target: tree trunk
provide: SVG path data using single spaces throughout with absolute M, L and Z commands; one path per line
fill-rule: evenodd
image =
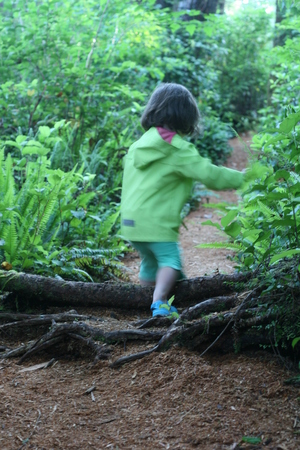
M 219 12 L 220 14 L 224 14 L 225 12 L 225 0 L 219 0 Z
M 67 281 L 11 271 L 0 271 L 0 289 L 18 296 L 18 307 L 34 306 L 44 307 L 49 306 L 88 306 L 127 309 L 135 308 L 141 310 L 149 309 L 152 301 L 153 288 L 126 283 L 90 283 Z M 203 277 L 186 280 L 177 283 L 174 290 L 175 302 L 178 307 L 188 306 L 216 296 L 225 295 L 238 289 L 242 283 L 248 279 L 249 275 L 235 274 L 231 275 L 219 275 L 212 277 Z
M 287 10 L 286 12 L 286 7 L 283 3 L 278 0 L 276 0 L 276 10 L 275 29 L 274 46 L 283 46 L 287 37 L 291 34 L 289 30 L 282 30 L 278 29 L 277 25 L 279 25 L 285 17 Z
M 204 21 L 204 14 L 215 14 L 219 6 L 220 12 L 224 13 L 225 4 L 225 0 L 183 0 L 179 1 L 165 0 L 158 0 L 155 2 L 163 8 L 168 7 L 175 11 L 188 10 L 199 10 L 199 15 L 191 17 L 187 15 L 182 16 L 183 20 L 193 20 L 198 19 L 196 20 Z

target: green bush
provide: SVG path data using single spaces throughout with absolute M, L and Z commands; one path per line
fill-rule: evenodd
M 223 121 L 231 123 L 234 128 L 238 130 L 253 129 L 257 121 L 257 111 L 266 104 L 268 92 L 268 82 L 270 70 L 269 63 L 267 56 L 272 47 L 272 25 L 270 17 L 264 10 L 248 9 L 232 16 L 213 17 L 211 20 L 216 32 L 213 36 L 216 46 L 215 51 L 212 56 L 212 63 L 218 75 L 215 86 L 218 96 L 213 97 L 211 105 Z
M 297 299 L 300 294 L 300 259 L 300 239 L 299 235 L 300 213 L 299 203 L 300 193 L 300 163 L 299 159 L 300 137 L 300 111 L 287 116 L 278 127 L 265 133 L 254 136 L 252 148 L 258 152 L 259 162 L 255 162 L 246 173 L 246 181 L 242 190 L 243 201 L 239 206 L 231 207 L 224 205 L 221 224 L 208 222 L 226 233 L 231 241 L 227 243 L 216 243 L 208 245 L 200 245 L 200 247 L 226 247 L 236 250 L 237 254 L 236 259 L 239 270 L 250 271 L 255 275 L 250 285 L 260 292 L 260 315 L 272 310 L 279 317 L 267 326 L 271 330 L 277 345 L 288 347 L 291 341 L 300 334 L 300 321 L 294 318 L 300 318 L 300 308 Z
M 124 247 L 117 238 L 111 238 L 110 235 L 118 216 L 118 212 L 107 211 L 105 215 L 98 216 L 97 207 L 91 207 L 96 193 L 90 188 L 95 175 L 83 173 L 83 166 L 77 169 L 76 165 L 69 173 L 58 168 L 51 169 L 49 155 L 52 149 L 61 139 L 58 135 L 61 123 L 52 129 L 46 126 L 40 126 L 36 137 L 20 135 L 14 139 L 1 142 L 0 177 L 0 212 L 1 216 L 0 229 L 0 250 L 2 258 L 16 269 L 31 270 L 41 273 L 54 273 L 75 278 L 88 277 L 88 271 L 84 272 L 82 268 L 83 262 L 78 255 L 81 254 L 84 259 L 100 277 L 101 273 L 109 272 L 110 266 L 108 255 L 111 254 L 113 261 L 116 255 L 122 253 Z M 67 256 L 74 254 L 76 245 L 80 250 L 76 258 Z M 14 157 L 7 151 L 14 148 Z M 117 263 L 112 262 L 111 267 Z
M 194 142 L 201 156 L 210 158 L 214 164 L 221 164 L 225 162 L 230 155 L 232 151 L 231 147 L 229 146 L 228 141 L 232 137 L 233 133 L 231 128 L 227 125 L 221 122 L 219 118 L 211 111 L 209 115 L 204 115 L 202 119 L 202 130 L 200 135 Z

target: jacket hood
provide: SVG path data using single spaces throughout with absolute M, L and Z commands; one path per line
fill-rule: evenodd
M 155 128 L 151 128 L 134 144 L 130 147 L 129 152 L 132 153 L 133 159 L 133 165 L 138 169 L 142 170 L 148 167 L 152 163 L 163 159 L 169 155 L 172 151 L 172 145 L 163 140 L 160 136 L 158 132 Z

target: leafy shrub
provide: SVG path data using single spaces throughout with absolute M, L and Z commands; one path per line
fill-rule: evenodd
M 216 111 L 223 121 L 231 123 L 236 130 L 252 129 L 257 121 L 257 111 L 266 104 L 268 92 L 268 82 L 270 70 L 268 55 L 272 47 L 272 22 L 264 10 L 247 10 L 233 16 L 211 17 L 212 25 L 215 31 L 213 38 L 217 43 L 212 58 L 212 63 L 218 75 L 215 89 L 218 95 L 213 98 L 210 106 Z
M 210 158 L 214 164 L 221 164 L 225 162 L 231 154 L 232 150 L 228 143 L 228 139 L 232 137 L 233 132 L 229 126 L 221 122 L 219 118 L 211 112 L 207 115 L 205 114 L 202 120 L 202 130 L 200 135 L 194 142 L 201 156 Z
M 278 46 L 273 48 L 269 56 L 272 69 L 270 79 L 270 84 L 269 88 L 270 92 L 267 106 L 259 111 L 261 129 L 265 129 L 279 123 L 289 114 L 296 111 L 299 104 L 300 97 L 299 82 L 300 81 L 299 72 L 300 65 L 298 56 L 299 52 L 300 39 L 299 35 L 300 31 L 300 11 L 298 11 L 298 16 L 296 15 L 282 22 L 280 28 L 293 31 L 294 35 L 293 39 L 288 39 L 282 47 Z
M 84 271 L 77 268 L 81 264 L 80 257 L 68 259 L 70 252 L 69 245 L 75 253 L 74 246 L 87 247 L 87 241 L 95 253 L 94 259 L 105 263 L 108 269 L 108 252 L 103 250 L 101 258 L 99 251 L 107 246 L 111 248 L 111 253 L 114 257 L 122 252 L 123 248 L 117 240 L 109 237 L 111 231 L 118 217 L 118 212 L 112 213 L 100 217 L 92 210 L 90 205 L 96 194 L 89 188 L 95 175 L 83 174 L 83 166 L 79 170 L 75 166 L 69 173 L 59 169 L 51 169 L 48 156 L 52 148 L 60 139 L 56 134 L 60 127 L 59 123 L 57 128 L 51 129 L 45 126 L 39 127 L 37 137 L 29 137 L 22 135 L 17 136 L 16 140 L 2 141 L 0 173 L 0 208 L 1 218 L 0 227 L 2 259 L 22 270 L 32 270 L 45 273 L 55 266 L 60 269 L 53 272 L 68 275 L 75 271 L 82 277 Z M 15 156 L 10 153 L 5 157 L 4 148 L 14 148 Z M 69 267 L 63 270 L 63 266 L 69 261 Z M 82 257 L 87 259 L 87 253 Z M 103 272 L 103 267 L 97 273 Z M 72 267 L 71 261 L 75 261 Z
M 276 338 L 276 345 L 288 346 L 289 342 L 300 334 L 300 321 L 294 319 L 300 315 L 299 302 L 296 301 L 300 293 L 300 266 L 299 261 L 300 249 L 299 234 L 300 212 L 299 204 L 300 192 L 300 170 L 299 157 L 300 135 L 300 112 L 289 114 L 279 127 L 262 134 L 253 137 L 253 148 L 258 151 L 259 159 L 248 171 L 243 189 L 243 202 L 238 206 L 234 207 L 224 206 L 223 211 L 224 216 L 221 221 L 221 225 L 208 222 L 226 233 L 234 242 L 200 245 L 200 247 L 228 247 L 237 251 L 236 259 L 240 270 L 252 271 L 255 275 L 251 285 L 261 292 L 261 314 L 270 309 L 278 313 L 278 320 L 273 321 L 268 327 Z

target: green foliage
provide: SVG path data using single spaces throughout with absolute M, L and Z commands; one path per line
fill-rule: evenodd
M 257 444 L 261 444 L 262 441 L 260 437 L 244 436 L 242 438 L 242 442 L 244 442 L 250 444 L 256 445 Z
M 271 74 L 269 84 L 269 94 L 268 105 L 259 111 L 261 128 L 265 129 L 281 122 L 288 114 L 292 113 L 299 104 L 300 97 L 299 82 L 299 74 L 300 26 L 300 11 L 298 6 L 287 19 L 282 21 L 278 27 L 282 32 L 287 31 L 290 37 L 285 42 L 284 46 L 276 46 L 270 51 L 269 59 L 271 66 Z
M 227 142 L 230 135 L 230 126 L 245 128 L 252 126 L 256 118 L 256 111 L 269 100 L 268 112 L 273 128 L 279 120 L 279 110 L 289 114 L 289 122 L 284 123 L 278 131 L 267 133 L 268 145 L 261 135 L 255 145 L 271 149 L 265 163 L 274 167 L 273 174 L 259 175 L 256 185 L 249 177 L 245 198 L 248 204 L 240 214 L 225 207 L 220 227 L 230 236 L 239 252 L 240 263 L 248 268 L 256 268 L 263 264 L 277 265 L 267 243 L 277 244 L 281 258 L 296 257 L 298 249 L 293 232 L 298 219 L 296 182 L 297 164 L 290 160 L 286 167 L 276 149 L 283 145 L 292 150 L 293 142 L 299 140 L 291 125 L 299 93 L 297 81 L 299 70 L 296 54 L 299 44 L 295 31 L 299 30 L 298 18 L 283 22 L 281 26 L 292 28 L 294 39 L 287 40 L 285 47 L 273 51 L 270 59 L 265 58 L 271 47 L 270 19 L 263 11 L 246 11 L 237 16 L 210 16 L 205 22 L 181 20 L 182 12 L 177 13 L 157 8 L 154 0 L 130 1 L 95 0 L 42 2 L 18 0 L 12 3 L 4 2 L 0 22 L 0 106 L 1 110 L 0 133 L 2 140 L 0 203 L 1 207 L 0 240 L 2 256 L 18 268 L 66 277 L 93 280 L 119 274 L 117 255 L 123 252 L 124 246 L 118 239 L 118 207 L 122 174 L 122 158 L 130 145 L 142 132 L 139 122 L 142 108 L 154 87 L 161 81 L 181 82 L 192 91 L 199 104 L 203 119 L 201 136 L 194 141 L 201 155 L 209 157 L 216 163 L 223 163 L 230 151 Z M 193 195 L 190 206 L 209 194 L 201 188 Z M 290 178 L 281 171 L 281 178 L 275 179 L 277 170 L 287 171 L 296 166 Z M 271 64 L 273 69 L 271 91 L 266 88 Z M 282 180 L 284 192 L 271 186 Z M 284 203 L 286 192 L 289 196 L 290 206 Z M 286 229 L 282 231 L 282 213 Z M 263 198 L 265 189 L 268 194 L 268 200 Z M 290 101 L 290 87 L 294 95 Z
M 221 246 L 238 250 L 236 258 L 240 270 L 249 271 L 256 273 L 251 285 L 261 291 L 261 312 L 271 310 L 279 317 L 266 327 L 275 340 L 274 345 L 280 345 L 288 348 L 290 341 L 300 334 L 300 321 L 294 318 L 300 318 L 299 302 L 295 301 L 300 292 L 300 262 L 299 258 L 300 250 L 299 234 L 300 212 L 299 204 L 300 194 L 300 162 L 299 158 L 300 138 L 300 112 L 289 114 L 277 128 L 271 129 L 267 132 L 254 136 L 252 146 L 259 159 L 259 163 L 255 162 L 246 172 L 244 185 L 242 189 L 243 202 L 237 207 L 223 206 L 223 216 L 221 220 L 221 225 L 207 221 L 206 224 L 212 225 L 225 232 L 231 238 L 229 242 L 214 244 L 210 246 L 217 248 Z
M 251 129 L 257 122 L 257 110 L 266 104 L 268 89 L 268 82 L 270 70 L 270 63 L 267 56 L 272 47 L 272 23 L 268 14 L 263 10 L 248 9 L 233 16 L 210 17 L 210 21 L 214 29 L 212 36 L 215 46 L 211 63 L 217 74 L 217 78 L 214 88 L 217 95 L 211 96 L 210 105 L 216 110 L 223 121 L 231 123 L 236 130 Z
M 122 247 L 117 241 L 109 240 L 109 236 L 118 216 L 119 212 L 100 217 L 92 212 L 91 204 L 96 194 L 90 189 L 94 175 L 83 175 L 83 167 L 79 169 L 75 166 L 71 171 L 65 172 L 60 169 L 51 169 L 48 156 L 52 149 L 61 139 L 58 135 L 60 125 L 51 129 L 46 126 L 40 126 L 36 137 L 20 135 L 14 140 L 3 141 L 0 156 L 0 234 L 1 238 L 0 245 L 2 258 L 18 269 L 49 273 L 53 272 L 62 275 L 75 277 L 74 272 L 80 277 L 87 276 L 87 270 L 82 270 L 92 268 L 99 278 L 116 265 L 115 257 L 122 252 Z M 87 242 L 93 238 L 92 248 L 86 248 L 76 253 L 75 244 L 87 247 Z M 8 149 L 13 149 L 14 155 L 7 153 Z M 104 251 L 104 247 L 109 245 L 112 249 Z M 107 260 L 113 261 L 110 265 Z
M 155 14 L 130 1 L 122 2 L 100 1 L 100 7 L 98 2 L 91 0 L 80 2 L 72 0 L 66 2 L 45 3 L 29 2 L 24 10 L 22 1 L 3 6 L 4 12 L 2 18 L 0 38 L 2 61 L 6 63 L 0 66 L 1 81 L 1 104 L 6 113 L 1 130 L 6 136 L 14 134 L 20 126 L 25 135 L 31 127 L 35 129 L 42 124 L 52 124 L 56 121 L 63 119 L 71 122 L 73 131 L 70 137 L 69 148 L 76 159 L 83 139 L 95 141 L 111 139 L 115 133 L 124 129 L 124 123 L 130 124 L 135 113 L 132 111 L 133 101 L 143 101 L 144 95 L 139 91 L 126 87 L 129 81 L 134 85 L 134 79 L 139 80 L 139 86 L 150 76 L 157 80 L 161 79 L 162 75 L 158 69 L 152 68 L 149 76 L 146 63 L 148 55 L 151 61 L 155 56 L 163 30 L 156 21 Z M 144 47 L 139 46 L 141 41 L 148 42 Z
M 252 268 L 264 264 L 272 264 L 283 258 L 297 255 L 299 246 L 298 227 L 300 218 L 298 205 L 300 192 L 299 159 L 298 151 L 300 138 L 299 129 L 296 125 L 300 118 L 300 112 L 288 116 L 280 125 L 278 129 L 274 129 L 273 134 L 266 133 L 253 138 L 253 146 L 259 149 L 263 147 L 263 153 L 260 160 L 267 168 L 263 176 L 259 173 L 256 180 L 244 188 L 244 202 L 241 212 L 241 223 L 242 229 L 240 242 L 245 250 L 243 257 L 247 259 L 247 265 Z
M 204 114 L 205 114 L 202 120 L 202 131 L 199 137 L 194 142 L 201 156 L 210 158 L 214 164 L 221 164 L 225 162 L 230 155 L 232 150 L 228 143 L 228 139 L 232 138 L 232 131 L 229 126 L 220 121 L 214 112 L 208 109 Z

